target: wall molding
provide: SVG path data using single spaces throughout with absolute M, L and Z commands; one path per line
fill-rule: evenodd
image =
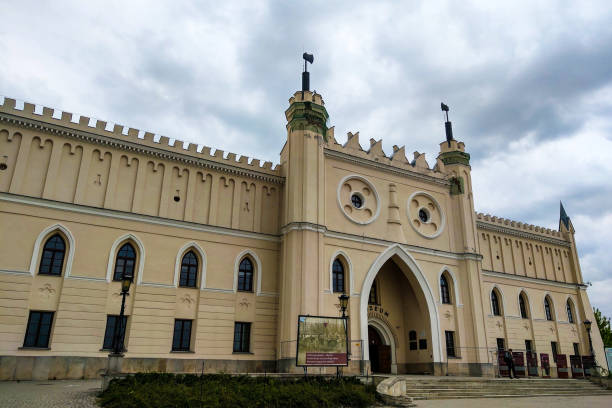
M 146 223 L 192 230 L 246 238 L 256 239 L 274 242 L 281 242 L 278 235 L 267 234 L 245 231 L 228 228 L 189 222 L 133 213 L 124 212 L 116 210 L 97 208 L 81 205 L 25 196 L 2 192 L 0 195 L 0 201 L 4 201 L 65 211 L 71 211 L 84 214 L 93 215 L 125 220 L 142 222 Z
M 482 269 L 482 275 L 487 276 L 519 281 L 522 282 L 528 282 L 538 284 L 547 284 L 547 285 L 570 289 L 586 288 L 586 285 L 582 284 L 569 283 L 547 280 L 539 278 L 535 278 L 515 275 L 494 271 Z

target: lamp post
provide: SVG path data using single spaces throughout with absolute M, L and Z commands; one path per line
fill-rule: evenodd
M 124 346 L 124 340 L 122 333 L 124 332 L 123 323 L 125 312 L 125 304 L 126 298 L 129 294 L 129 290 L 133 279 L 133 273 L 129 271 L 127 273 L 124 271 L 121 282 L 121 290 L 122 302 L 118 322 L 115 324 L 113 336 L 112 350 L 109 354 L 107 373 L 103 382 L 103 389 L 107 388 L 110 381 L 113 377 L 121 373 L 121 369 Z
M 348 334 L 347 319 L 346 312 L 348 305 L 349 300 L 349 296 L 344 293 L 342 293 L 339 297 L 340 306 L 342 313 L 342 317 L 345 330 L 347 345 L 348 348 Z M 337 377 L 340 377 L 340 368 L 341 367 L 337 366 Z M 349 351 L 348 350 L 347 355 L 347 361 L 351 352 Z
M 113 349 L 112 353 L 116 356 L 123 356 L 124 342 L 123 336 L 122 336 L 125 307 L 126 296 L 128 296 L 130 287 L 133 277 L 129 274 L 124 273 L 122 278 L 121 285 L 121 289 L 122 301 L 119 318 L 118 322 L 115 325 L 113 344 Z
M 593 350 L 591 334 L 591 329 L 592 323 L 590 320 L 586 320 L 583 322 L 587 332 L 589 341 L 589 347 L 591 356 L 593 356 L 594 355 Z
M 342 318 L 346 318 L 346 313 L 345 313 L 348 306 L 349 296 L 344 293 L 343 294 L 339 296 L 340 306 L 342 313 Z

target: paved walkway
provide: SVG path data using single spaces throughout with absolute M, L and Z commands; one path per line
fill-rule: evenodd
M 557 397 L 531 397 L 509 398 L 492 398 L 470 399 L 438 400 L 421 400 L 415 401 L 417 408 L 440 408 L 444 407 L 461 408 L 488 408 L 492 407 L 515 408 L 533 408 L 552 407 L 559 408 L 563 407 L 582 408 L 594 408 L 603 407 L 607 408 L 612 407 L 612 395 L 604 396 Z
M 0 382 L 0 407 L 6 408 L 97 408 L 96 399 L 96 395 L 101 386 L 101 380 L 59 380 L 55 381 L 44 381 Z

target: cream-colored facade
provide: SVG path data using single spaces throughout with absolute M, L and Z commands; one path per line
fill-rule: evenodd
M 287 139 L 278 166 L 208 148 L 198 151 L 197 146 L 143 132 L 26 103 L 21 109 L 8 97 L 0 107 L 0 379 L 96 377 L 106 367 L 108 350 L 102 350 L 108 316 L 120 313 L 120 282 L 113 280 L 119 249 L 128 242 L 136 252 L 135 279 L 127 299 L 124 371 L 197 372 L 201 370 L 233 372 L 294 371 L 298 314 L 339 316 L 338 293 L 334 291 L 332 266 L 337 258 L 344 273 L 343 289 L 349 296 L 351 372 L 371 369 L 370 360 L 390 359 L 389 364 L 377 360 L 377 368 L 397 372 L 493 374 L 498 339 L 518 351 L 530 340 L 534 351 L 551 354 L 551 342 L 557 342 L 561 354 L 573 355 L 576 342 L 582 355 L 590 352 L 583 320 L 595 321 L 582 279 L 571 222 L 560 222 L 559 232 L 474 212 L 469 156 L 460 141 L 443 142 L 433 169 L 418 152 L 408 161 L 403 147 L 393 146 L 393 154 L 385 155 L 380 141 L 370 140 L 370 150 L 363 151 L 357 134 L 349 134 L 346 145 L 337 144 L 321 96 L 307 91 L 294 93 L 287 111 Z M 53 312 L 48 348 L 26 347 L 25 336 L 31 311 Z M 60 275 L 40 274 L 41 256 L 50 237 L 59 235 L 66 244 Z M 198 262 L 195 288 L 180 286 L 182 258 L 191 251 Z M 172 351 L 175 319 L 192 321 L 187 351 Z M 250 323 L 250 336 L 244 352 L 233 352 L 235 322 Z M 240 291 L 239 268 L 246 257 L 253 265 L 252 290 Z M 389 356 L 369 356 L 374 334 L 387 351 Z M 593 345 L 598 361 L 604 361 L 600 333 L 593 330 Z M 452 332 L 455 356 L 447 356 L 447 332 Z M 443 276 L 449 286 L 449 299 L 444 299 L 440 283 Z M 492 310 L 491 291 L 498 297 L 499 310 Z M 523 293 L 526 317 L 521 317 L 519 298 Z M 550 306 L 550 321 L 545 314 L 545 298 Z

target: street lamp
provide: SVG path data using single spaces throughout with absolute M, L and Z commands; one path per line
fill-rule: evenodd
M 592 357 L 594 355 L 593 350 L 591 334 L 591 329 L 592 323 L 590 320 L 586 320 L 583 322 L 587 332 L 589 340 L 590 353 Z
M 124 272 L 121 282 L 121 288 L 122 302 L 120 311 L 119 320 L 115 325 L 113 344 L 113 350 L 112 354 L 115 356 L 123 356 L 124 344 L 124 340 L 122 335 L 121 335 L 124 330 L 123 325 L 124 316 L 125 308 L 125 302 L 126 298 L 129 294 L 129 290 L 133 279 L 133 275 L 130 272 L 126 273 Z
M 342 318 L 346 318 L 346 314 L 345 313 L 347 309 L 348 306 L 349 296 L 344 293 L 343 294 L 339 296 L 340 306 L 342 313 Z

